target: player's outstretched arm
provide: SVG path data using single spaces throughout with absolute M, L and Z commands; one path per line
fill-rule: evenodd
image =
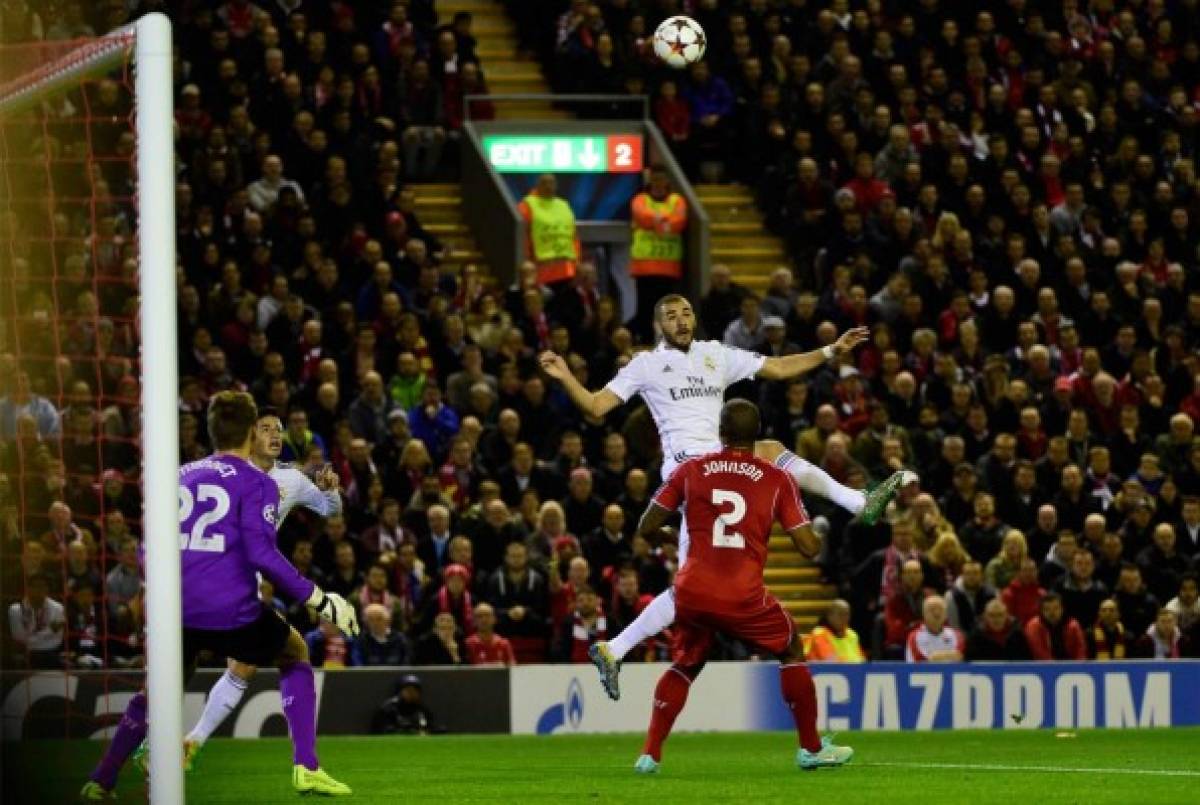
M 797 550 L 801 555 L 810 560 L 814 559 L 819 555 L 821 547 L 821 539 L 814 531 L 810 524 L 806 523 L 789 531 L 788 534 Z
M 545 351 L 539 357 L 539 362 L 542 369 L 548 376 L 561 383 L 573 402 L 582 412 L 596 419 L 602 418 L 619 405 L 622 401 L 616 394 L 606 388 L 596 392 L 590 392 L 577 380 L 562 357 L 551 351 Z
M 757 376 L 767 380 L 786 380 L 799 376 L 819 367 L 828 360 L 841 356 L 849 352 L 869 337 L 870 331 L 865 327 L 857 327 L 846 331 L 832 344 L 821 349 L 799 354 L 766 358 Z
M 642 516 L 638 526 L 638 534 L 645 538 L 653 543 L 655 541 L 654 537 L 663 529 L 671 515 L 672 511 L 652 501 Z

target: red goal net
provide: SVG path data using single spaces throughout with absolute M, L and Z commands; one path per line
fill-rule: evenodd
M 121 688 L 120 674 L 145 665 L 138 554 L 141 526 L 137 226 L 133 77 L 127 60 L 115 70 L 84 76 L 83 67 L 108 50 L 127 55 L 129 40 L 107 39 L 0 45 L 0 163 L 0 597 L 4 609 L 0 661 L 3 670 L 4 738 L 93 737 L 114 723 L 126 700 L 109 692 Z M 78 69 L 81 75 L 60 92 L 39 91 L 45 83 Z

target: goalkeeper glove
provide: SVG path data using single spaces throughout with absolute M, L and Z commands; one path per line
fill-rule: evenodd
M 341 595 L 334 593 L 325 593 L 319 588 L 315 588 L 306 605 L 313 608 L 322 619 L 332 622 L 341 631 L 351 637 L 357 637 L 360 631 L 357 616 L 355 610 Z

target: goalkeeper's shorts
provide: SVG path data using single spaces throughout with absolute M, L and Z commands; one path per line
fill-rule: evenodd
M 183 628 L 183 665 L 186 674 L 193 669 L 201 653 L 208 652 L 220 659 L 228 658 L 256 666 L 274 666 L 287 643 L 292 628 L 277 611 L 264 606 L 259 617 L 249 624 L 230 630 L 212 630 Z

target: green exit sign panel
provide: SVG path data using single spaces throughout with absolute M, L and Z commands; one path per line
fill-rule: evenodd
M 574 173 L 628 173 L 641 171 L 643 164 L 642 138 L 637 135 L 579 136 L 528 136 L 488 135 L 483 137 L 483 148 L 490 165 L 499 173 L 536 173 L 551 172 Z

